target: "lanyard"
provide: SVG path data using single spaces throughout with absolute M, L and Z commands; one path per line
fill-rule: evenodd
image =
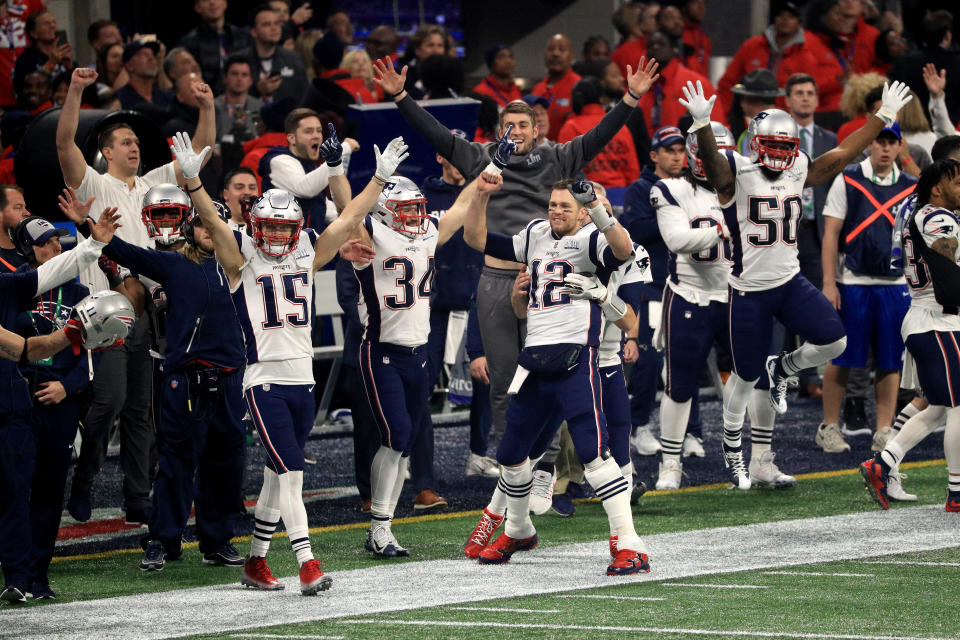
M 484 81 L 496 94 L 498 98 L 503 101 L 504 106 L 505 105 L 510 102 L 508 98 L 506 98 L 496 85 L 487 78 Z

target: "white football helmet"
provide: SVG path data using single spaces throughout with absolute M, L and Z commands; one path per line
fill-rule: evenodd
M 183 226 L 186 216 L 192 205 L 189 197 L 181 188 L 173 184 L 159 184 L 149 189 L 143 197 L 141 215 L 150 237 L 155 238 L 156 244 L 167 247 L 176 244 L 184 239 Z
M 90 350 L 98 350 L 108 348 L 118 340 L 126 338 L 135 321 L 135 313 L 132 305 L 125 295 L 112 291 L 101 291 L 90 295 L 75 304 L 72 314 L 80 323 L 84 347 Z
M 294 251 L 297 247 L 304 222 L 303 213 L 299 203 L 292 194 L 285 190 L 274 188 L 266 191 L 254 202 L 250 209 L 248 226 L 251 230 L 254 244 L 263 254 L 275 257 L 284 256 Z
M 378 221 L 410 238 L 427 233 L 429 226 L 429 218 L 426 212 L 426 199 L 422 194 L 420 190 L 410 179 L 400 176 L 392 176 L 386 183 L 371 214 Z
M 750 160 L 755 163 L 759 163 L 774 171 L 783 171 L 791 168 L 799 154 L 800 142 L 798 125 L 788 113 L 779 109 L 769 109 L 760 112 L 751 120 L 747 133 L 747 146 Z
M 686 155 L 687 163 L 694 176 L 702 180 L 707 179 L 699 155 L 699 146 L 696 132 L 691 132 L 687 134 L 686 145 Z M 715 138 L 718 150 L 722 152 L 725 149 L 736 150 L 736 141 L 731 131 L 719 122 L 711 121 L 710 125 Z

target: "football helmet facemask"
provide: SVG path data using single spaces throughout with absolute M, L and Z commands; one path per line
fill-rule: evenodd
M 149 189 L 144 196 L 142 203 L 141 216 L 150 237 L 154 238 L 157 245 L 168 247 L 184 240 L 183 225 L 187 214 L 191 207 L 191 201 L 187 194 L 178 186 L 171 184 L 159 184 Z
M 788 113 L 779 109 L 768 109 L 757 114 L 751 121 L 747 131 L 749 159 L 774 171 L 782 171 L 790 169 L 799 155 L 800 141 L 798 125 Z
M 393 176 L 386 183 L 372 212 L 373 217 L 383 224 L 401 233 L 410 238 L 420 235 L 426 234 L 429 228 L 429 217 L 426 212 L 426 205 L 427 201 L 419 189 L 410 179 L 400 176 Z
M 251 206 L 249 216 L 250 220 L 249 225 L 255 247 L 263 254 L 274 257 L 284 256 L 294 251 L 297 247 L 304 222 L 303 212 L 299 204 L 292 194 L 282 189 L 268 189 Z

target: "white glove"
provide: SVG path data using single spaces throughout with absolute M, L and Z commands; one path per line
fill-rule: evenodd
M 693 123 L 687 132 L 693 132 L 705 126 L 709 126 L 713 107 L 716 100 L 716 94 L 707 99 L 704 94 L 701 81 L 698 80 L 695 86 L 691 81 L 687 81 L 686 86 L 681 88 L 686 100 L 679 99 L 680 104 L 686 108 L 693 118 Z
M 210 146 L 206 146 L 198 155 L 193 149 L 189 134 L 185 132 L 179 132 L 174 134 L 171 149 L 175 157 L 178 162 L 182 173 L 185 179 L 197 178 L 203 165 L 203 160 L 210 151 Z
M 885 121 L 888 126 L 895 121 L 897 114 L 913 97 L 910 93 L 910 89 L 905 83 L 898 81 L 894 81 L 893 84 L 884 83 L 881 105 L 875 115 Z
M 565 276 L 564 280 L 565 286 L 560 289 L 561 293 L 566 294 L 575 299 L 582 299 L 600 302 L 606 298 L 607 294 L 607 289 L 594 275 L 586 275 L 574 273 L 570 273 Z
M 390 141 L 382 153 L 378 146 L 374 144 L 374 149 L 377 169 L 375 175 L 379 178 L 385 181 L 390 179 L 398 167 L 408 156 L 407 146 L 404 142 L 401 136 Z

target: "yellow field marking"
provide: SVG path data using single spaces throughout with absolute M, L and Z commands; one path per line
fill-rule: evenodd
M 394 519 L 392 524 L 408 524 L 479 516 L 483 510 L 466 511 L 406 517 Z M 98 559 L 142 553 L 140 549 L 120 549 L 110 551 L 69 556 L 57 556 L 51 559 L 53 563 L 81 560 Z M 700 492 L 727 489 L 728 483 L 715 483 L 682 488 L 672 491 L 661 491 L 653 490 L 646 492 L 644 496 L 659 496 L 672 494 Z M 830 478 L 853 475 L 859 473 L 857 468 L 801 474 L 796 476 L 797 481 Z M 309 534 L 364 529 L 370 525 L 366 522 L 358 522 L 310 528 Z M 900 465 L 900 469 L 920 468 L 945 465 L 945 459 L 909 462 Z M 577 503 L 601 502 L 597 497 L 573 500 Z M 249 542 L 252 536 L 235 537 L 234 542 Z M 198 542 L 183 543 L 185 549 L 198 547 Z M 287 537 L 287 532 L 277 532 L 274 537 Z

